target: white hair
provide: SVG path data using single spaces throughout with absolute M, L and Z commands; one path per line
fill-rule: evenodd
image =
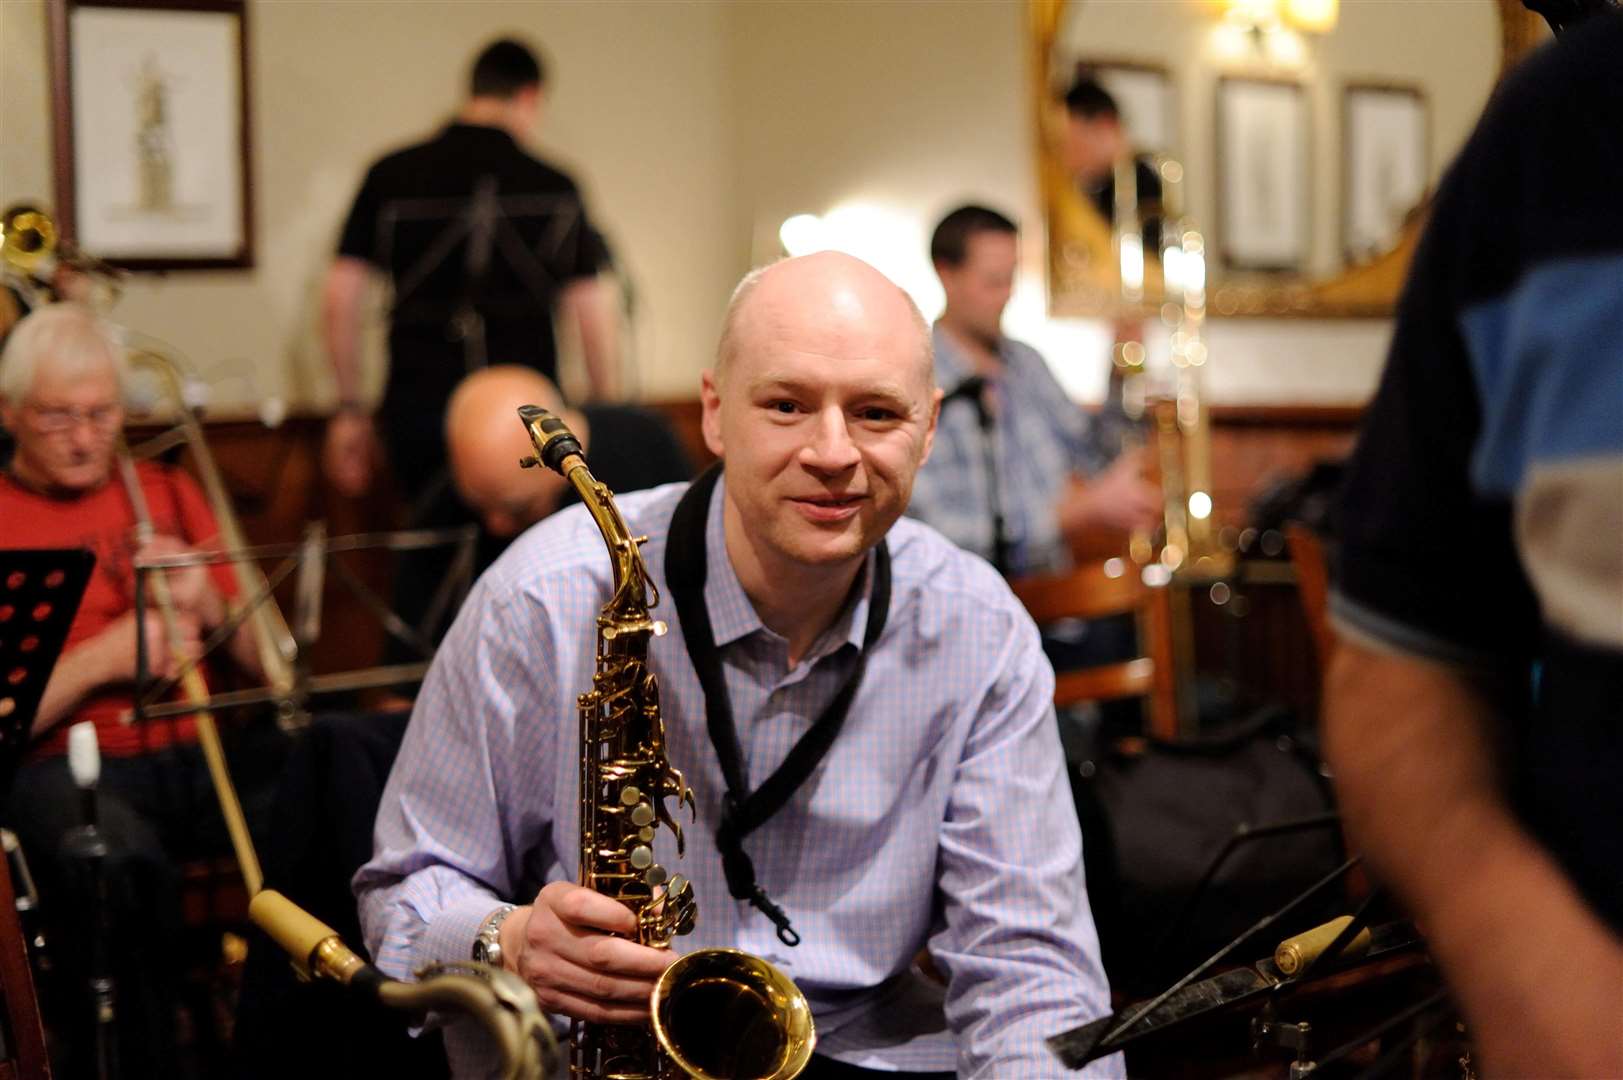
M 126 353 L 119 329 L 83 304 L 63 301 L 38 309 L 17 323 L 7 338 L 0 360 L 0 396 L 11 402 L 21 402 L 28 396 L 43 365 L 53 372 L 69 378 L 83 375 L 98 369 L 110 368 L 118 381 L 121 393 L 126 389 L 127 370 Z

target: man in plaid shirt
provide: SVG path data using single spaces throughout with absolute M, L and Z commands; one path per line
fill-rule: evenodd
M 928 523 L 962 547 L 991 560 L 994 555 L 994 511 L 1001 508 L 1007 549 L 1002 572 L 1013 576 L 1066 569 L 1073 544 L 1090 533 L 1124 532 L 1156 524 L 1161 510 L 1158 490 L 1143 478 L 1143 453 L 1116 455 L 1117 448 L 1067 396 L 1036 349 L 1002 335 L 1000 321 L 1011 292 L 1018 251 L 1016 224 L 998 212 L 971 204 L 952 211 L 936 226 L 930 254 L 946 295 L 946 307 L 933 330 L 936 381 L 950 395 L 973 376 L 981 377 L 983 406 L 991 413 L 995 492 L 988 476 L 986 443 L 973 401 L 947 401 L 942 408 L 933 454 L 918 475 L 908 513 Z

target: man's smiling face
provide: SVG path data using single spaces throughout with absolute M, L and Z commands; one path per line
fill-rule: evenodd
M 871 268 L 845 256 L 825 255 L 786 262 L 769 269 L 741 305 L 717 372 L 706 374 L 703 391 L 705 435 L 710 448 L 725 460 L 728 498 L 736 505 L 748 542 L 769 562 L 780 559 L 807 566 L 830 566 L 857 560 L 882 538 L 906 507 L 915 476 L 933 440 L 936 405 L 927 334 L 905 294 Z

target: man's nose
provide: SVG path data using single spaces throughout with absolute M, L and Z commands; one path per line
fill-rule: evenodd
M 107 432 L 93 419 L 89 415 L 75 414 L 72 418 L 69 430 L 71 443 L 74 449 L 87 452 L 96 449 L 107 436 Z
M 801 461 L 806 467 L 824 472 L 840 472 L 854 467 L 860 459 L 860 452 L 851 438 L 846 415 L 841 408 L 828 408 L 817 415 L 810 439 L 801 452 Z

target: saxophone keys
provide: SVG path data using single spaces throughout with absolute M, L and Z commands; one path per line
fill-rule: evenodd
M 667 871 L 662 865 L 656 864 L 648 868 L 644 876 L 644 881 L 650 888 L 656 888 L 666 883 L 667 879 Z
M 629 785 L 621 790 L 620 797 L 622 804 L 626 806 L 634 806 L 643 801 L 641 790 L 633 785 Z
M 645 827 L 639 830 L 638 838 L 646 843 L 651 843 L 655 838 L 655 830 L 651 827 Z
M 655 819 L 654 808 L 648 803 L 644 801 L 638 803 L 631 812 L 630 817 L 633 824 L 641 828 L 651 826 Z
M 639 845 L 630 852 L 629 860 L 632 866 L 639 870 L 645 870 L 653 865 L 653 854 L 651 848 L 646 845 Z

